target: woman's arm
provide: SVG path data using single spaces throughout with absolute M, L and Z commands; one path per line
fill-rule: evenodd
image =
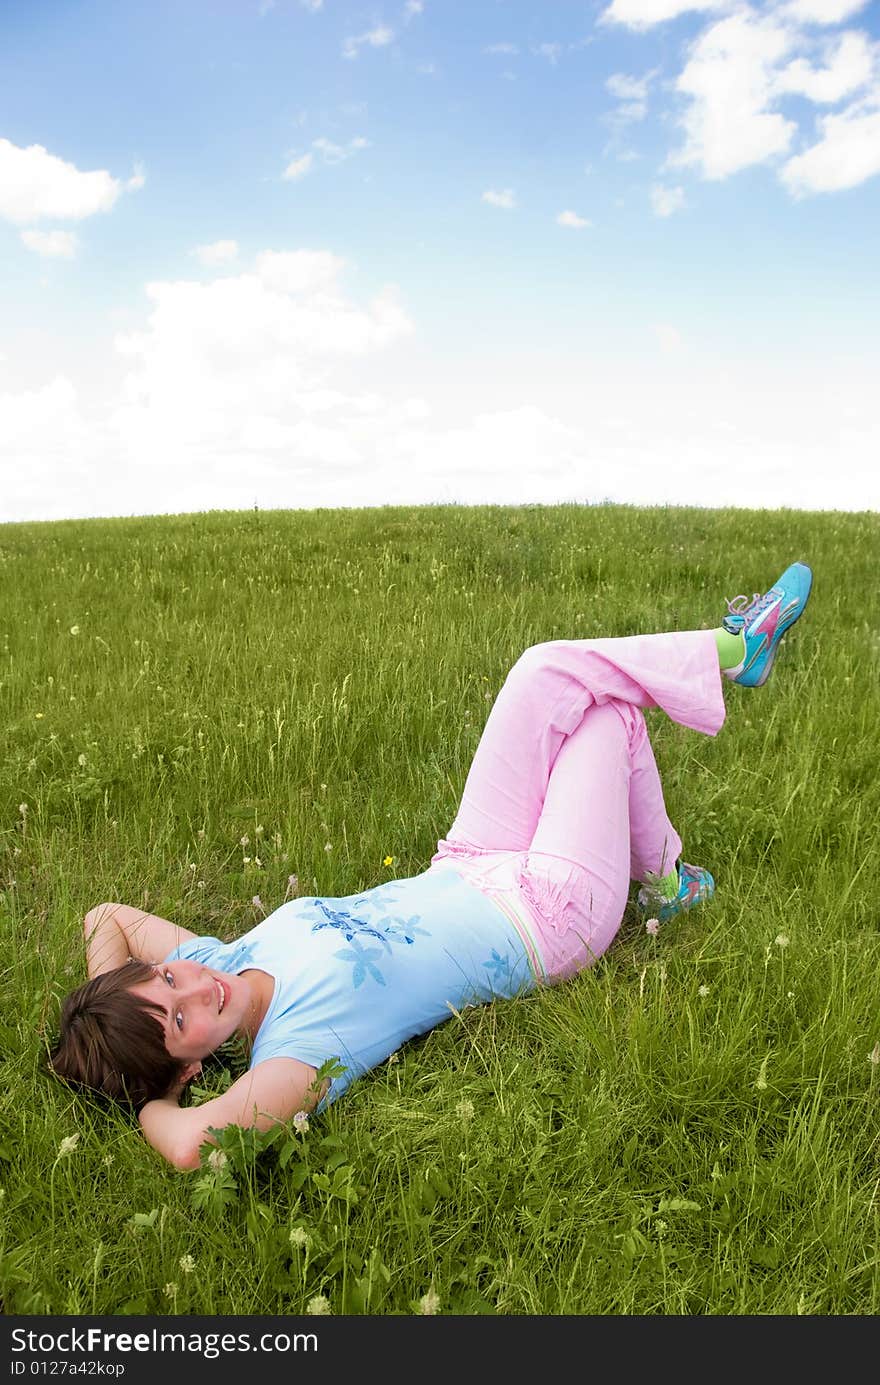
M 105 903 L 97 906 L 85 916 L 84 925 L 88 974 L 91 978 L 121 966 L 132 957 L 147 961 L 162 961 L 180 943 L 195 936 L 191 931 L 139 909 L 121 904 Z
M 195 1107 L 183 1108 L 179 1107 L 179 1092 L 146 1103 L 139 1112 L 139 1120 L 147 1141 L 178 1169 L 187 1170 L 198 1168 L 200 1145 L 211 1139 L 207 1128 L 221 1129 L 231 1124 L 263 1130 L 289 1119 L 298 1111 L 311 1111 L 321 1098 L 328 1084 L 320 1092 L 315 1090 L 317 1073 L 315 1068 L 296 1059 L 281 1057 L 265 1060 L 241 1076 L 226 1092 Z

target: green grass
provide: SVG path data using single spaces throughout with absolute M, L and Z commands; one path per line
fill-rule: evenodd
M 0 1291 L 6 1313 L 295 1314 L 324 1297 L 333 1312 L 414 1313 L 432 1290 L 443 1314 L 874 1314 L 879 1310 L 877 1149 L 880 725 L 879 516 L 860 514 L 558 506 L 251 513 L 13 525 L 0 529 L 0 918 L 4 1076 L 0 1123 Z M 814 566 L 814 597 L 764 690 L 726 689 L 728 721 L 714 740 L 648 714 L 670 812 L 693 859 L 716 873 L 717 900 L 650 939 L 630 906 L 616 942 L 595 968 L 559 988 L 455 1017 L 359 1083 L 324 1116 L 260 1154 L 231 1145 L 226 1170 L 178 1175 L 148 1148 L 131 1119 L 76 1096 L 42 1071 L 63 994 L 84 978 L 81 915 L 103 899 L 135 903 L 196 930 L 232 938 L 282 901 L 294 871 L 302 892 L 341 896 L 423 868 L 451 821 L 490 702 L 520 651 L 540 640 L 717 626 L 727 597 L 763 588 L 797 556 Z

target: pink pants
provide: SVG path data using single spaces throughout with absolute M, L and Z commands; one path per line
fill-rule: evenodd
M 723 723 L 725 714 L 717 649 L 712 630 L 630 637 L 546 642 L 527 649 L 512 668 L 492 708 L 472 764 L 456 819 L 432 860 L 432 867 L 453 866 L 484 891 L 504 895 L 527 909 L 548 981 L 558 980 L 588 966 L 609 946 L 621 923 L 631 882 L 671 871 L 683 846 L 666 813 L 660 780 L 641 708 L 660 707 L 679 724 L 714 736 Z

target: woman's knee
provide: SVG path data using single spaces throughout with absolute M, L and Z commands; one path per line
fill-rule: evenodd
M 560 641 L 546 641 L 527 647 L 521 654 L 509 671 L 506 682 L 520 685 L 538 681 L 559 671 L 558 653 L 561 645 Z

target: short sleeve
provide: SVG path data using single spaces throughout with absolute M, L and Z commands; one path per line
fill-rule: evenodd
M 217 966 L 221 952 L 225 945 L 216 937 L 208 936 L 199 936 L 185 940 L 169 953 L 164 961 L 179 960 L 191 960 L 206 966 L 214 965 L 216 969 L 222 969 Z

